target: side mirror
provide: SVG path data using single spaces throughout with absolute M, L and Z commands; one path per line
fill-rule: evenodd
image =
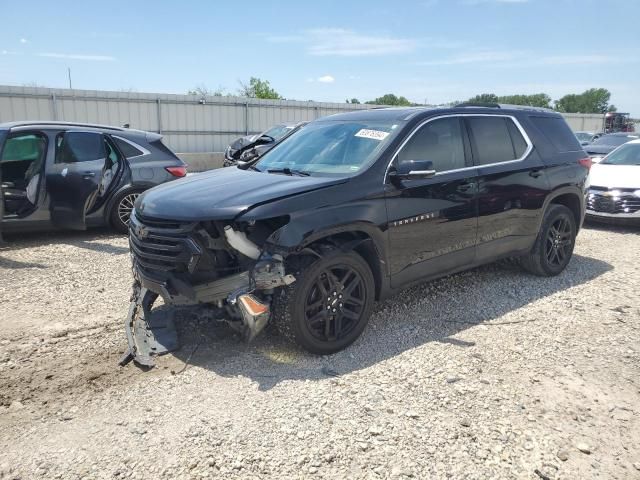
M 436 173 L 436 171 L 433 166 L 433 162 L 428 160 L 404 160 L 398 162 L 395 169 L 389 172 L 390 176 L 401 180 L 412 179 L 424 179 L 433 177 Z

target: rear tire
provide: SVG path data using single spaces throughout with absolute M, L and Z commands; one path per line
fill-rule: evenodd
M 142 192 L 140 191 L 126 191 L 118 195 L 112 206 L 110 214 L 110 223 L 113 229 L 120 233 L 127 234 L 129 226 L 129 218 L 133 208 L 133 204 L 137 198 Z
M 367 324 L 373 308 L 375 289 L 373 274 L 365 260 L 353 251 L 345 253 L 333 249 L 318 259 L 307 257 L 302 259 L 293 273 L 296 278 L 295 282 L 277 291 L 272 302 L 272 320 L 280 334 L 309 352 L 322 355 L 334 353 L 343 349 L 355 341 L 361 334 Z
M 563 205 L 557 204 L 551 204 L 547 210 L 543 219 L 540 231 L 533 247 L 529 254 L 521 257 L 520 262 L 524 269 L 538 276 L 554 276 L 559 274 L 567 267 L 573 252 L 577 231 L 575 219 L 570 209 Z

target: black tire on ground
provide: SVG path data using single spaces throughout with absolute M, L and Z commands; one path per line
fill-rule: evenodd
M 565 269 L 571 258 L 575 244 L 577 230 L 574 216 L 570 209 L 563 205 L 557 204 L 551 204 L 547 210 L 543 219 L 540 231 L 533 247 L 529 254 L 521 257 L 520 262 L 524 269 L 538 276 L 554 276 L 559 274 Z
M 132 190 L 120 193 L 115 200 L 111 209 L 109 220 L 112 228 L 120 233 L 127 234 L 128 232 L 128 216 L 130 213 L 136 198 L 143 192 L 139 191 L 130 191 Z
M 343 349 L 355 341 L 361 334 L 367 324 L 373 308 L 375 293 L 374 278 L 368 265 L 362 257 L 353 251 L 345 253 L 337 250 L 330 250 L 320 258 L 306 257 L 300 261 L 293 273 L 296 278 L 295 282 L 276 291 L 272 304 L 272 320 L 280 334 L 309 352 L 322 355 L 334 353 Z

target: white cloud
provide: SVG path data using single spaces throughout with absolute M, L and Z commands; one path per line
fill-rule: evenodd
M 335 82 L 335 78 L 333 76 L 329 75 L 325 75 L 318 78 L 317 79 L 318 82 L 323 83 L 333 83 Z
M 20 38 L 20 40 L 19 40 L 21 44 L 25 44 L 29 42 L 28 41 L 26 38 Z
M 348 57 L 385 55 L 411 52 L 416 48 L 417 42 L 411 39 L 393 37 L 386 35 L 367 35 L 358 33 L 352 30 L 337 28 L 320 28 L 307 30 L 298 35 L 267 36 L 267 41 L 274 43 L 295 43 L 304 45 L 308 54 L 315 56 L 343 56 Z
M 618 63 L 624 59 L 602 55 L 556 55 L 554 56 L 545 56 L 533 61 L 534 64 L 545 65 L 587 65 L 611 63 Z
M 592 65 L 631 62 L 636 61 L 630 58 L 626 60 L 620 57 L 613 57 L 605 55 L 596 54 L 554 55 L 538 55 L 532 52 L 520 51 L 503 51 L 480 50 L 462 54 L 456 55 L 440 59 L 418 62 L 416 64 L 422 66 L 445 66 L 481 63 L 485 66 L 494 67 L 508 67 L 512 68 L 542 66 L 563 66 Z
M 322 28 L 307 31 L 309 41 L 308 54 L 316 56 L 369 56 L 393 54 L 410 52 L 416 48 L 415 40 L 382 36 L 363 35 L 350 30 L 335 28 Z
M 517 58 L 520 52 L 496 51 L 482 50 L 479 51 L 456 55 L 442 59 L 429 61 L 417 62 L 418 65 L 427 66 L 461 65 L 475 63 L 488 63 L 503 62 L 513 60 Z
M 65 59 L 73 60 L 94 61 L 114 61 L 117 59 L 111 56 L 97 55 L 74 54 L 52 53 L 40 53 L 36 55 L 42 57 Z

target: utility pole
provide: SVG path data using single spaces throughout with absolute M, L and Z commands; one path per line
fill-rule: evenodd
M 68 67 L 68 68 L 68 75 L 69 89 L 72 89 L 71 71 L 70 67 Z

